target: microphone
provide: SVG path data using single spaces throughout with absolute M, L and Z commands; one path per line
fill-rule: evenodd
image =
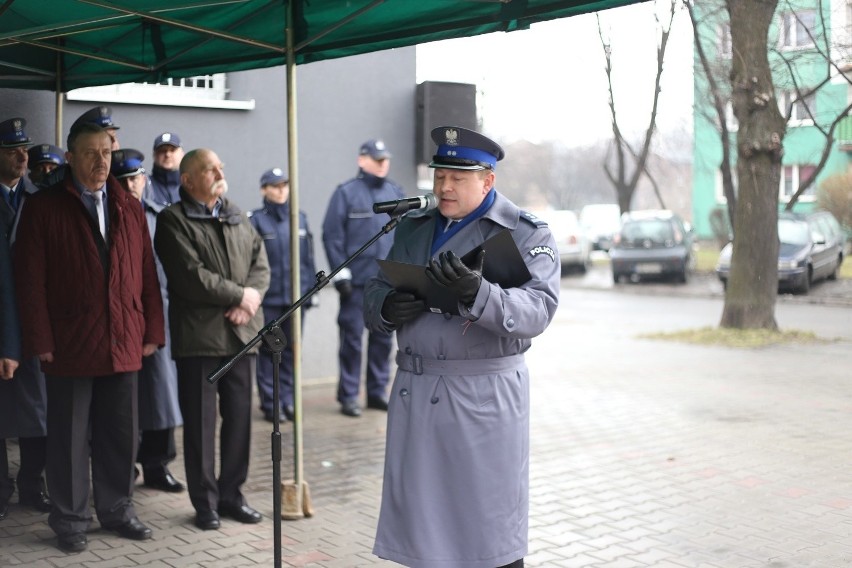
M 392 216 L 397 216 L 412 210 L 422 210 L 429 211 L 436 208 L 438 204 L 434 194 L 430 193 L 416 197 L 408 198 L 392 201 L 376 203 L 373 206 L 373 213 L 387 213 Z

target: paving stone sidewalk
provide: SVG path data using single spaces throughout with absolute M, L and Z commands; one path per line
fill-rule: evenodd
M 643 332 L 715 325 L 722 305 L 718 299 L 656 297 L 651 300 L 612 291 L 564 290 L 558 315 L 548 332 L 536 341 L 527 358 L 532 371 L 531 478 L 530 567 L 579 568 L 852 568 L 852 323 L 852 308 L 800 305 L 778 306 L 780 324 L 814 331 L 827 341 L 747 351 L 655 341 L 639 337 Z M 228 567 L 273 565 L 271 427 L 256 410 L 247 500 L 266 517 L 260 525 L 245 525 L 223 518 L 221 531 L 201 531 L 192 526 L 193 511 L 185 494 L 165 494 L 137 486 L 135 501 L 140 518 L 155 530 L 152 541 L 126 541 L 93 525 L 87 552 L 69 556 L 58 550 L 45 516 L 11 505 L 8 518 L 0 522 L 0 567 Z M 371 555 L 380 495 L 386 415 L 369 409 L 359 420 L 339 415 L 333 381 L 321 378 L 305 382 L 305 470 L 315 511 L 313 518 L 282 522 L 283 566 L 337 567 L 394 566 Z M 285 477 L 292 475 L 291 425 L 283 425 Z M 11 444 L 12 471 L 17 471 L 17 445 Z M 183 465 L 180 456 L 171 469 L 183 479 Z

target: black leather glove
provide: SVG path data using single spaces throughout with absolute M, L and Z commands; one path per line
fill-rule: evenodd
M 403 324 L 413 320 L 426 310 L 426 305 L 424 300 L 416 298 L 413 294 L 405 292 L 392 291 L 385 299 L 382 306 L 381 314 L 384 319 L 398 327 Z
M 447 289 L 458 298 L 463 305 L 470 305 L 474 302 L 482 281 L 482 270 L 484 261 L 485 251 L 481 250 L 472 266 L 468 267 L 451 251 L 447 251 L 439 255 L 438 259 L 431 260 L 426 272 L 428 278 L 434 283 Z
M 342 280 L 338 280 L 334 282 L 334 285 L 339 294 L 341 299 L 344 300 L 348 299 L 352 294 L 352 285 L 351 280 L 347 279 Z

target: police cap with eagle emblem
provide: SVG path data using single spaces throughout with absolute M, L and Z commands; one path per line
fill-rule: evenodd
M 26 125 L 26 120 L 22 118 L 13 118 L 0 122 L 0 148 L 11 148 L 31 145 L 31 141 L 24 129 Z
M 98 106 L 90 109 L 78 117 L 72 125 L 70 130 L 74 130 L 84 123 L 90 123 L 95 124 L 105 129 L 111 129 L 118 130 L 120 127 L 113 122 L 112 115 L 112 109 L 107 106 Z
M 431 138 L 438 147 L 429 167 L 468 170 L 496 170 L 496 163 L 502 159 L 505 154 L 502 148 L 495 142 L 480 133 L 462 127 L 452 126 L 442 126 L 431 130 Z
M 111 158 L 111 168 L 110 173 L 119 179 L 134 176 L 145 173 L 143 163 L 145 158 L 144 154 L 137 150 L 129 148 L 112 151 Z
M 60 147 L 50 144 L 36 144 L 28 150 L 28 164 L 31 170 L 33 166 L 42 163 L 52 163 L 57 165 L 61 165 L 65 163 L 64 152 Z

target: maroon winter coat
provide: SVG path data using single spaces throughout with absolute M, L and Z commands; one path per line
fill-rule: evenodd
M 30 197 L 22 210 L 13 255 L 15 281 L 21 324 L 24 357 L 53 352 L 53 363 L 41 363 L 44 374 L 56 376 L 97 376 L 140 370 L 143 343 L 163 345 L 165 341 L 163 307 L 146 219 L 141 204 L 110 175 L 107 182 L 108 230 L 109 250 L 105 251 L 103 241 L 74 184 L 69 170 L 64 180 Z

